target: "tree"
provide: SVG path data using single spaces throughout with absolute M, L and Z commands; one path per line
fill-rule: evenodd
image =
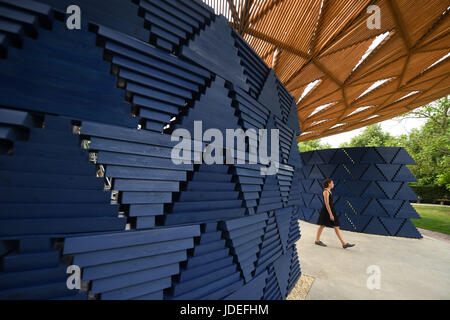
M 399 137 L 400 142 L 417 163 L 417 165 L 410 168 L 418 180 L 419 185 L 433 185 L 446 187 L 450 192 L 450 128 L 449 124 L 450 110 L 449 97 L 447 96 L 427 105 L 400 116 L 400 118 L 424 118 L 428 121 L 419 129 L 414 129 L 406 136 Z
M 327 149 L 331 148 L 331 145 L 327 143 L 323 144 L 320 143 L 320 140 L 311 140 L 307 141 L 301 142 L 298 143 L 298 147 L 300 152 L 305 152 L 322 149 Z
M 399 140 L 394 136 L 393 136 L 388 133 L 383 131 L 380 124 L 374 124 L 366 127 L 364 131 L 360 134 L 351 138 L 350 142 L 345 142 L 340 145 L 341 148 L 348 147 L 367 147 L 378 146 L 393 147 L 400 146 Z

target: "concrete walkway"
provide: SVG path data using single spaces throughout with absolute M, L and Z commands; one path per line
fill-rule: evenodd
M 329 247 L 321 247 L 314 244 L 317 226 L 303 221 L 299 221 L 302 235 L 297 244 L 302 274 L 315 277 L 306 299 L 321 299 L 450 299 L 450 243 L 424 235 L 424 239 L 413 239 L 372 235 L 345 231 L 341 231 L 345 241 L 357 244 L 353 248 L 343 249 L 332 228 L 327 228 L 323 231 L 321 239 Z M 372 265 L 378 266 L 381 274 L 380 281 L 380 289 L 368 289 L 367 281 L 371 274 L 366 273 L 367 268 Z

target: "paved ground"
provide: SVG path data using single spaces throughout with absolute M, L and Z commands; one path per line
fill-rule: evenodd
M 381 236 L 342 231 L 345 241 L 356 244 L 354 248 L 343 249 L 333 230 L 327 227 L 323 232 L 321 239 L 329 247 L 321 247 L 314 244 L 317 225 L 300 221 L 302 237 L 297 243 L 302 274 L 315 278 L 305 299 L 450 299 L 450 242 L 438 239 L 425 235 L 423 239 L 412 239 Z M 366 271 L 370 265 L 377 265 L 381 273 L 380 282 L 380 289 L 367 289 L 367 281 L 370 276 Z

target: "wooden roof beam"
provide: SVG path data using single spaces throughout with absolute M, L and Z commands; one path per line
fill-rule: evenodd
M 262 18 L 275 7 L 282 3 L 282 2 L 286 0 L 273 0 L 260 12 L 255 16 L 250 19 L 249 24 L 254 24 Z M 246 31 L 245 29 L 244 32 Z
M 253 0 L 244 0 L 244 4 L 242 7 L 240 17 L 239 32 L 242 36 L 243 32 L 243 30 L 246 29 L 248 22 L 249 14 L 251 6 L 253 2 Z
M 412 46 L 411 40 L 409 37 L 408 33 L 406 32 L 406 28 L 404 23 L 401 17 L 401 13 L 394 0 L 388 0 L 387 2 L 393 16 L 395 20 L 395 22 L 407 49 L 409 50 Z
M 237 13 L 236 8 L 234 4 L 233 0 L 227 0 L 229 7 L 233 17 L 234 22 L 233 23 L 233 28 L 236 29 L 236 26 L 239 25 L 240 19 L 239 21 L 239 17 Z
M 271 44 L 279 48 L 297 55 L 305 59 L 309 59 L 309 58 L 308 54 L 302 51 L 292 47 L 287 44 L 280 41 L 260 32 L 254 29 L 249 27 L 246 32 L 246 33 Z

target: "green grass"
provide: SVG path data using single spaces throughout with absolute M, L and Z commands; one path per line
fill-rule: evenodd
M 417 204 L 412 204 L 422 219 L 410 219 L 416 227 L 448 234 L 450 235 L 450 206 L 429 206 Z

